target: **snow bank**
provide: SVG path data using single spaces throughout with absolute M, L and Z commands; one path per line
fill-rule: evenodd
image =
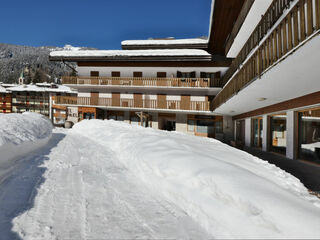
M 138 127 L 119 122 L 111 121 L 89 120 L 76 124 L 71 131 L 89 137 L 93 141 L 113 149 L 123 163 L 153 189 L 161 193 L 169 200 L 180 206 L 212 235 L 217 238 L 320 238 L 320 200 L 309 194 L 307 190 L 298 179 L 278 168 L 245 152 L 230 147 L 216 140 L 190 136 L 177 133 L 172 133 Z
M 12 161 L 19 157 L 37 149 L 43 146 L 47 143 L 51 136 L 52 132 L 52 125 L 50 121 L 45 117 L 39 114 L 33 113 L 24 113 L 22 114 L 0 114 L 0 169 L 6 168 L 12 165 Z M 0 174 L 1 177 L 1 171 Z

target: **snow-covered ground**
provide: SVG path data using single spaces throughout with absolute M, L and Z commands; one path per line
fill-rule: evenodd
M 46 118 L 38 114 L 31 113 L 17 114 L 0 114 L 0 183 L 5 177 L 10 168 L 14 167 L 17 160 L 22 156 L 30 152 L 42 147 L 47 144 L 51 136 L 52 130 L 52 125 L 50 121 Z
M 320 238 L 320 200 L 308 194 L 307 190 L 297 179 L 274 166 L 243 152 L 230 147 L 216 140 L 189 136 L 133 126 L 120 122 L 111 121 L 89 120 L 76 124 L 72 130 L 54 130 L 52 138 L 47 146 L 21 159 L 19 164 L 9 177 L 0 186 L 0 235 L 5 239 L 12 239 L 18 236 L 24 239 L 148 239 L 170 238 L 187 239 L 232 238 Z

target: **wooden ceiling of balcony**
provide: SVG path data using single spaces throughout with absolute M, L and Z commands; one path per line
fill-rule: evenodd
M 237 19 L 246 0 L 215 0 L 215 2 L 211 22 L 210 36 L 209 41 L 208 52 L 214 55 L 218 55 L 225 56 L 225 48 L 228 37 L 230 34 Z

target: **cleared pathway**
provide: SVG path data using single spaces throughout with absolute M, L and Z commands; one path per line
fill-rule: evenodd
M 156 189 L 149 189 L 136 177 L 117 161 L 116 156 L 113 151 L 90 140 L 76 134 L 60 133 L 56 132 L 46 148 L 21 160 L 17 168 L 0 186 L 0 231 L 1 239 L 13 239 L 17 238 L 28 239 L 143 239 L 207 239 L 211 237 L 183 211 L 179 207 L 168 202 L 156 193 Z

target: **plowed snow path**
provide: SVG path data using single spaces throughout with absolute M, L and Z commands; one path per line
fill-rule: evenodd
M 130 239 L 134 238 L 161 239 L 175 238 L 186 239 L 206 239 L 211 238 L 188 215 L 177 206 L 170 203 L 157 194 L 156 190 L 147 188 L 143 183 L 118 161 L 112 150 L 74 133 L 69 133 L 48 153 L 48 149 L 36 155 L 31 161 L 36 162 L 28 169 L 28 157 L 22 161 L 19 168 L 0 186 L 1 193 L 0 198 L 1 211 L 9 205 L 5 215 L 0 214 L 0 230 L 8 235 L 1 235 L 12 239 L 15 231 L 24 239 Z M 9 221 L 13 219 L 13 232 L 5 231 L 4 227 L 10 227 Z M 36 163 L 44 162 L 45 171 L 39 167 Z M 59 139 L 52 139 L 51 147 L 57 143 Z M 34 190 L 39 186 L 38 191 Z

